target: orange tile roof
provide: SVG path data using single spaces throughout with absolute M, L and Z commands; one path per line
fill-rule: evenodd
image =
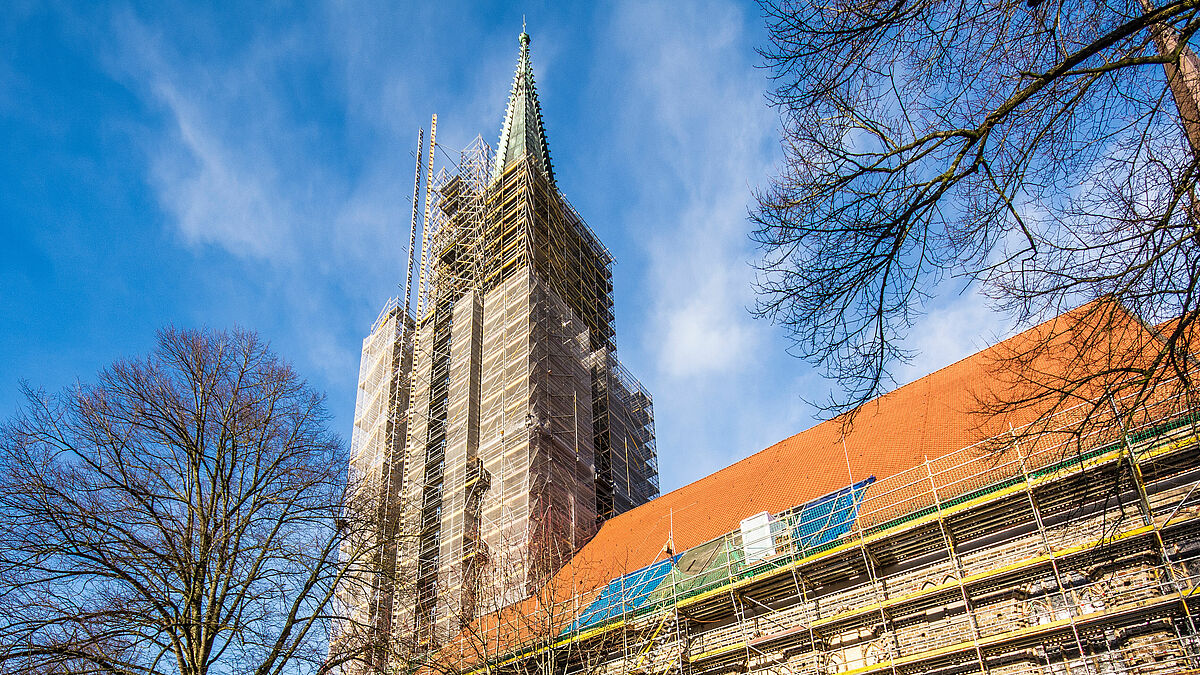
M 1064 314 L 897 389 L 862 406 L 848 428 L 841 417 L 822 422 L 723 469 L 605 522 L 597 533 L 547 585 L 540 594 L 561 603 L 575 598 L 580 610 L 610 580 L 663 559 L 669 538 L 674 552 L 681 552 L 737 529 L 744 518 L 765 511 L 774 514 L 809 501 L 872 475 L 883 479 L 978 442 L 1038 418 L 1052 403 L 1034 398 L 1028 405 L 993 416 L 979 412 L 986 404 L 1021 397 L 1043 386 L 1053 387 L 1079 368 L 1078 345 L 1106 353 L 1094 360 L 1098 364 L 1112 364 L 1113 354 L 1145 356 L 1144 348 L 1153 337 L 1142 323 L 1111 303 L 1097 301 Z M 1098 311 L 1114 312 L 1117 319 L 1098 341 L 1092 324 Z M 1028 355 L 1021 376 L 1012 376 L 1006 369 L 1013 355 Z M 1098 394 L 1094 387 L 1076 392 L 1075 402 Z M 532 598 L 505 611 L 530 611 Z M 881 480 L 868 488 L 867 499 L 886 482 Z M 494 624 L 504 619 L 483 617 L 478 622 Z
M 1041 378 L 1061 377 L 1069 362 L 1060 357 L 1066 346 L 1079 341 L 1078 321 L 1087 320 L 1101 303 L 1092 303 L 1062 315 L 899 388 L 864 405 L 844 432 L 843 417 L 824 421 L 725 468 L 605 522 L 596 535 L 553 580 L 555 595 L 563 599 L 602 587 L 607 581 L 661 559 L 669 537 L 673 540 L 673 551 L 680 552 L 739 528 L 741 519 L 765 511 L 773 514 L 804 503 L 872 475 L 882 479 L 977 442 L 1036 418 L 1049 403 L 1034 401 L 1025 409 L 994 416 L 979 412 L 982 402 L 997 401 L 1005 393 L 1029 388 L 1029 383 L 1005 375 L 1006 357 L 1029 352 L 1048 337 L 1052 349 L 1035 352 L 1033 366 Z M 1119 352 L 1131 341 L 1141 344 L 1150 335 L 1139 321 L 1119 309 L 1122 319 L 1113 333 Z

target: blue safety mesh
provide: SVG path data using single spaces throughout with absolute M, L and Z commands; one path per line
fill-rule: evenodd
M 622 615 L 639 607 L 647 601 L 651 593 L 668 574 L 679 557 L 677 555 L 613 580 L 603 589 L 599 595 L 563 633 L 567 633 L 577 631 Z
M 726 583 L 743 570 L 745 565 L 738 556 L 739 549 L 727 547 L 729 534 L 721 546 L 722 555 L 715 556 L 704 568 L 689 575 L 675 570 L 674 566 L 682 554 L 660 561 L 611 581 L 592 602 L 563 633 L 573 633 L 634 611 L 652 599 L 661 600 L 666 596 L 654 591 L 669 577 L 674 585 L 673 593 L 687 593 L 709 588 L 709 576 L 714 583 Z M 772 523 L 772 536 L 791 540 L 795 547 L 792 551 L 802 556 L 839 538 L 851 530 L 865 491 L 875 480 L 874 475 L 786 512 Z M 700 580 L 707 582 L 700 584 L 692 583 Z
M 875 481 L 875 477 L 871 476 L 866 479 L 806 504 L 794 515 L 789 518 L 793 525 L 791 534 L 802 554 L 812 549 L 832 541 L 849 532 L 856 518 L 858 508 L 867 487 Z

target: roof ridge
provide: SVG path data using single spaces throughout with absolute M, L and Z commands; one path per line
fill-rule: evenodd
M 993 430 L 978 427 L 957 407 L 970 395 L 962 385 L 986 376 L 982 369 L 1006 344 L 1020 349 L 1022 339 L 1061 320 L 1068 331 L 1086 320 L 1100 298 L 1035 325 L 872 400 L 880 405 L 854 426 L 853 447 L 847 451 L 839 441 L 838 418 L 823 421 L 699 479 L 606 521 L 553 578 L 561 592 L 581 596 L 604 588 L 612 579 L 655 563 L 663 553 L 661 541 L 672 542 L 677 553 L 711 541 L 739 528 L 739 519 L 757 512 L 779 513 L 845 488 L 870 475 L 880 478 L 869 490 L 930 460 L 931 452 L 944 453 L 971 447 L 983 433 L 1003 432 L 998 422 Z M 1052 353 L 1046 367 L 1055 368 Z M 913 412 L 921 412 L 921 420 L 914 420 Z M 945 371 L 960 369 L 948 376 Z
M 865 402 L 864 406 L 890 398 L 920 384 L 928 384 L 929 379 L 966 362 L 982 358 L 990 351 L 1055 322 L 1067 317 L 1084 308 L 1102 300 L 1087 302 L 991 344 L 940 368 Z M 610 522 L 619 521 L 629 514 L 637 512 L 656 502 L 690 487 L 714 475 L 755 459 L 768 452 L 776 449 L 781 445 L 824 425 L 834 423 L 848 413 L 844 413 L 835 417 L 821 421 L 740 459 L 696 480 L 692 481 L 639 506 L 607 520 L 602 524 L 601 529 Z

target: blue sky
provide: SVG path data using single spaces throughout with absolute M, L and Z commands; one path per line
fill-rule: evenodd
M 766 36 L 756 5 L 739 1 L 557 3 L 235 2 L 207 8 L 175 3 L 68 3 L 7 1 L 0 16 L 0 415 L 17 409 L 19 380 L 52 390 L 89 377 L 115 358 L 146 353 L 161 325 L 225 327 L 239 325 L 257 330 L 327 397 L 336 430 L 349 437 L 361 340 L 403 273 L 416 131 L 437 112 L 439 145 L 457 151 L 479 135 L 495 145 L 517 55 L 522 16 L 528 21 L 534 67 L 559 186 L 614 254 L 618 348 L 622 359 L 655 395 L 662 490 L 674 489 L 813 424 L 813 413 L 801 397 L 822 398 L 827 386 L 805 363 L 787 355 L 781 331 L 749 316 L 753 252 L 746 215 L 753 188 L 764 183 L 779 159 L 776 116 L 763 102 L 768 80 L 754 49 Z M 931 310 L 910 344 L 922 355 L 898 373 L 902 382 L 947 364 L 987 344 L 1002 327 L 973 294 L 953 295 Z

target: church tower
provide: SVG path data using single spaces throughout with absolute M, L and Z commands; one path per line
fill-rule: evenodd
M 496 152 L 479 138 L 460 155 L 452 170 L 434 171 L 435 128 L 431 130 L 415 313 L 411 320 L 411 368 L 404 422 L 391 427 L 404 436 L 399 489 L 400 519 L 396 561 L 398 579 L 391 631 L 415 636 L 418 642 L 433 647 L 476 617 L 525 598 L 594 534 L 602 521 L 658 496 L 652 398 L 618 361 L 614 342 L 611 255 L 557 188 L 530 59 L 529 36 L 522 32 L 517 66 Z

